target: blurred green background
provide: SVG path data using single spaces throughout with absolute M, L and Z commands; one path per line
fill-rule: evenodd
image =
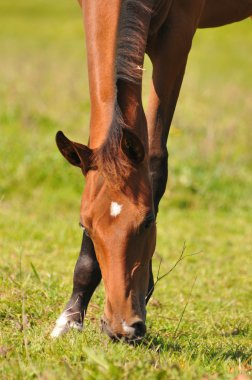
M 187 246 L 186 254 L 201 251 L 199 255 L 185 259 L 166 279 L 159 283 L 148 309 L 148 330 L 147 343 L 135 348 L 120 343 L 115 345 L 99 332 L 99 319 L 103 312 L 103 286 L 98 289 L 89 309 L 84 334 L 71 333 L 59 341 L 53 342 L 48 338 L 54 322 L 71 292 L 72 273 L 81 241 L 81 232 L 78 227 L 80 199 L 84 181 L 79 171 L 66 163 L 57 150 L 54 140 L 57 130 L 61 129 L 72 139 L 86 143 L 88 138 L 89 100 L 85 45 L 81 14 L 77 1 L 21 0 L 14 2 L 0 0 L 0 127 L 1 131 L 0 152 L 0 293 L 1 297 L 0 316 L 1 320 L 0 341 L 0 377 L 6 379 L 31 378 L 114 379 L 120 378 L 173 379 L 231 379 L 239 373 L 251 373 L 251 262 L 252 240 L 251 228 L 252 216 L 252 132 L 251 113 L 252 99 L 251 50 L 252 32 L 250 20 L 217 29 L 197 31 L 169 140 L 169 183 L 159 212 L 157 254 L 154 259 L 155 274 L 162 256 L 161 274 L 176 262 L 185 240 Z M 176 338 L 172 337 L 188 298 L 195 275 L 197 280 Z M 151 73 L 151 66 L 147 58 L 144 85 L 144 103 L 146 104 Z

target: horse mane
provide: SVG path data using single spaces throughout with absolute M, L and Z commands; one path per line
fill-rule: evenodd
M 120 79 L 131 82 L 140 84 L 142 79 L 143 63 L 147 40 L 150 21 L 153 10 L 153 6 L 154 0 L 124 0 L 122 2 L 121 13 L 119 22 L 116 59 L 116 82 Z
M 120 80 L 136 84 L 141 85 L 143 67 L 142 67 L 146 46 L 149 27 L 153 6 L 153 0 L 123 0 L 119 22 L 116 55 L 116 63 L 115 78 L 116 94 L 114 108 L 113 117 L 106 140 L 98 150 L 94 153 L 93 158 L 95 165 L 98 167 L 104 178 L 108 179 L 114 186 L 119 186 L 125 182 L 136 168 L 121 151 L 120 147 L 123 135 L 123 128 L 127 128 L 118 102 L 118 81 Z
M 123 153 L 120 148 L 123 135 L 123 128 L 127 127 L 123 119 L 120 109 L 116 101 L 114 108 L 113 118 L 111 123 L 107 137 L 103 144 L 93 154 L 93 161 L 94 165 L 98 167 L 103 177 L 115 186 L 119 186 L 128 178 L 130 174 L 135 168 L 132 164 Z

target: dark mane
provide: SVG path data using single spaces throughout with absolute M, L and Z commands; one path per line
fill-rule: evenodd
M 95 151 L 93 159 L 95 164 L 99 169 L 103 176 L 105 178 L 115 185 L 120 185 L 122 181 L 126 179 L 134 168 L 128 159 L 124 155 L 120 149 L 121 142 L 123 134 L 123 128 L 127 127 L 124 122 L 120 109 L 117 103 L 115 103 L 113 118 L 107 137 L 105 141 L 99 149 Z
M 116 82 L 120 79 L 136 83 L 141 83 L 142 78 L 143 62 L 146 46 L 149 28 L 153 7 L 154 0 L 123 0 L 122 5 L 119 25 L 118 34 L 117 50 L 116 59 Z

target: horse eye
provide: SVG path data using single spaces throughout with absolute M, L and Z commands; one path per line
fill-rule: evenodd
M 90 237 L 90 236 L 87 230 L 80 221 L 79 224 L 79 225 L 82 230 L 83 230 L 84 234 L 88 237 Z
M 155 221 L 155 218 L 153 214 L 150 215 L 146 217 L 148 218 L 146 218 L 144 226 L 146 230 L 147 229 L 150 228 Z
M 145 224 L 145 229 L 146 229 L 150 228 L 153 223 L 153 221 L 147 221 Z
M 84 231 L 85 231 L 85 227 L 83 226 L 81 222 L 79 222 L 79 227 Z
M 151 223 L 150 222 L 146 222 L 148 223 L 145 223 L 145 229 L 148 229 L 150 227 Z

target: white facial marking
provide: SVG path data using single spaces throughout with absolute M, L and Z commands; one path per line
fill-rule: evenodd
M 122 208 L 122 205 L 121 205 L 116 202 L 111 202 L 110 211 L 110 215 L 114 217 L 118 216 L 121 212 Z

